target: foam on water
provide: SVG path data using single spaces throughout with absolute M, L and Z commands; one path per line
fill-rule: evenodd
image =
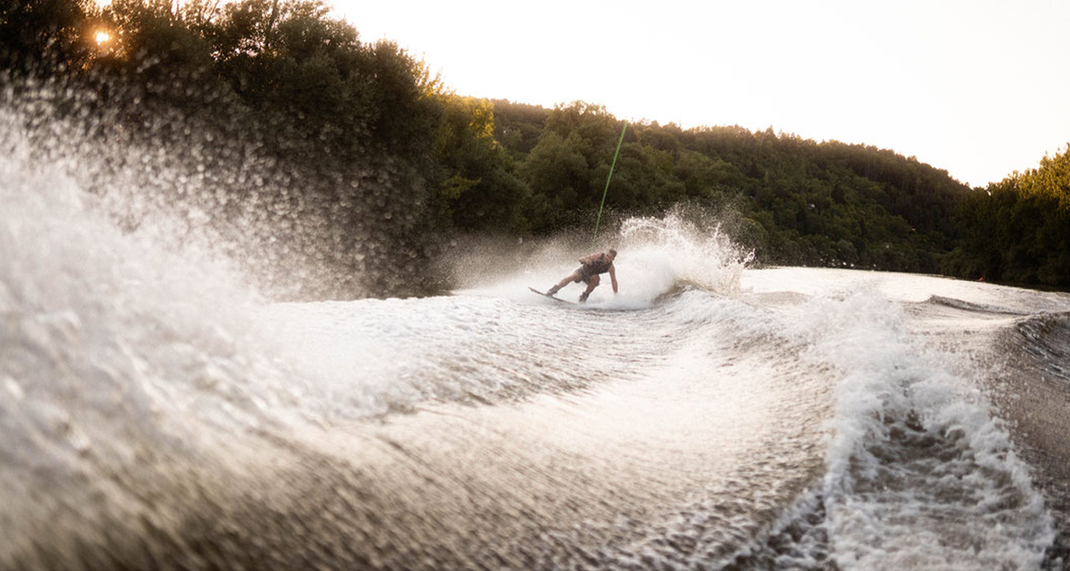
M 833 364 L 839 378 L 827 458 L 827 472 L 821 490 L 827 520 L 821 525 L 828 536 L 830 555 L 842 569 L 947 569 L 1037 568 L 1054 536 L 1051 521 L 1023 463 L 1016 457 L 1004 427 L 992 416 L 975 383 L 948 372 L 955 357 L 932 350 L 907 333 L 900 307 L 890 302 L 874 287 L 845 296 L 820 297 L 800 307 L 795 317 L 796 335 L 810 338 L 809 358 Z

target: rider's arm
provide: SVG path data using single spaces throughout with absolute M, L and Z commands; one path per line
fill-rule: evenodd
M 613 290 L 615 294 L 618 293 L 618 285 L 615 273 L 615 265 L 611 265 L 609 269 L 609 273 L 612 283 Z
M 581 258 L 577 261 L 584 265 L 588 265 L 594 262 L 599 258 L 600 254 L 592 254 Z

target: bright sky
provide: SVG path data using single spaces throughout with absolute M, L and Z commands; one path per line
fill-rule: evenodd
M 832 139 L 889 148 L 945 170 L 961 181 L 978 187 L 1035 166 L 1044 155 L 1061 152 L 1070 141 L 1070 62 L 1066 31 L 1070 28 L 1070 0 L 820 0 L 615 0 L 542 0 L 536 3 L 495 0 L 329 0 L 368 42 L 389 38 L 423 61 L 459 94 L 552 106 L 577 100 L 600 104 L 619 119 L 674 122 L 684 127 L 738 125 L 754 130 L 772 128 L 819 141 Z

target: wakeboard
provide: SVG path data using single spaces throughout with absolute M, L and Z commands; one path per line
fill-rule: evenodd
M 529 290 L 535 293 L 561 303 L 571 304 L 575 305 L 575 303 L 573 302 L 558 298 L 548 293 L 544 293 L 529 286 Z

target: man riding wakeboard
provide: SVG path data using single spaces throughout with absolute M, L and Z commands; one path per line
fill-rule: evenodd
M 616 249 L 610 249 L 605 252 L 597 253 L 578 259 L 582 266 L 547 290 L 547 295 L 553 296 L 561 289 L 570 283 L 578 283 L 583 282 L 587 284 L 587 289 L 579 296 L 579 302 L 584 303 L 591 293 L 600 283 L 600 274 L 609 273 L 614 293 L 618 293 L 618 286 L 613 262 L 617 254 Z

